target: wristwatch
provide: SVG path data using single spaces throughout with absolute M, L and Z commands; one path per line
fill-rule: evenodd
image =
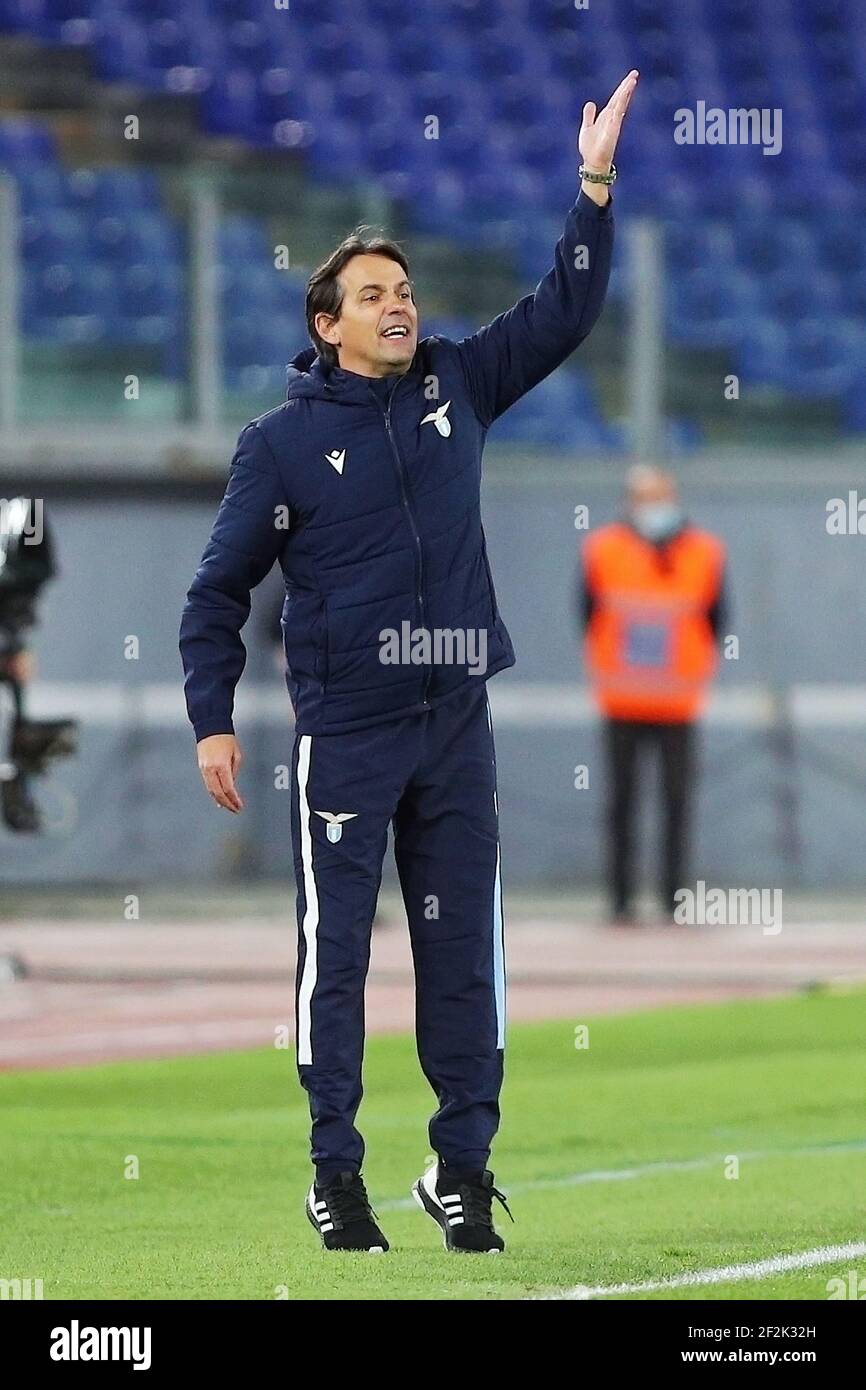
M 581 179 L 590 183 L 608 185 L 613 184 L 616 180 L 617 176 L 617 172 L 615 164 L 611 163 L 610 172 L 606 174 L 587 170 L 583 163 L 579 167 L 579 174 Z

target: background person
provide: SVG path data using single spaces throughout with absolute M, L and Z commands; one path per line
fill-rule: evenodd
M 590 533 L 583 550 L 581 606 L 587 667 L 593 694 L 603 717 L 610 792 L 606 828 L 609 905 L 613 921 L 633 921 L 635 878 L 634 826 L 643 752 L 656 750 L 661 763 L 662 813 L 659 892 L 664 912 L 673 914 L 676 890 L 684 885 L 688 837 L 696 778 L 694 733 L 717 662 L 717 643 L 725 628 L 725 548 L 719 539 L 693 525 L 684 515 L 674 477 L 661 469 L 638 465 L 628 473 L 624 519 Z

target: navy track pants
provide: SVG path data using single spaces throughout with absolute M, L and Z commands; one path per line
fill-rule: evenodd
M 390 823 L 394 829 L 394 851 L 408 920 L 416 983 L 416 1038 L 421 1067 L 439 1102 L 429 1127 L 430 1147 L 450 1166 L 474 1170 L 486 1166 L 498 1124 L 505 1038 L 505 981 L 494 744 L 485 684 L 474 678 L 446 702 L 422 714 L 347 733 L 295 737 L 293 757 L 292 830 L 296 878 L 299 942 L 295 1000 L 298 1075 L 309 1096 L 312 1125 L 311 1155 L 319 1182 L 345 1169 L 360 1171 L 365 1145 L 354 1123 L 362 1094 L 361 1075 L 365 1028 L 364 995 L 372 929 Z

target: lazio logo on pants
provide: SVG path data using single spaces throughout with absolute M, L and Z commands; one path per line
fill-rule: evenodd
M 358 813 L 334 813 L 326 811 L 316 811 L 315 813 L 323 818 L 327 823 L 327 838 L 330 843 L 336 844 L 342 838 L 343 823 L 355 818 Z

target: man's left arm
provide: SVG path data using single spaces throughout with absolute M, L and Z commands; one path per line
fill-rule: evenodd
M 723 566 L 720 575 L 718 589 L 708 609 L 707 616 L 715 643 L 721 643 L 730 626 L 730 605 L 726 572 Z
M 584 180 L 554 253 L 554 264 L 534 292 L 457 345 L 479 418 L 488 425 L 562 363 L 588 334 L 601 313 L 609 277 L 613 240 L 612 202 L 606 185 Z M 585 172 L 609 175 L 621 126 L 638 79 L 635 70 L 624 79 L 600 115 L 592 102 L 585 104 L 578 144 Z

